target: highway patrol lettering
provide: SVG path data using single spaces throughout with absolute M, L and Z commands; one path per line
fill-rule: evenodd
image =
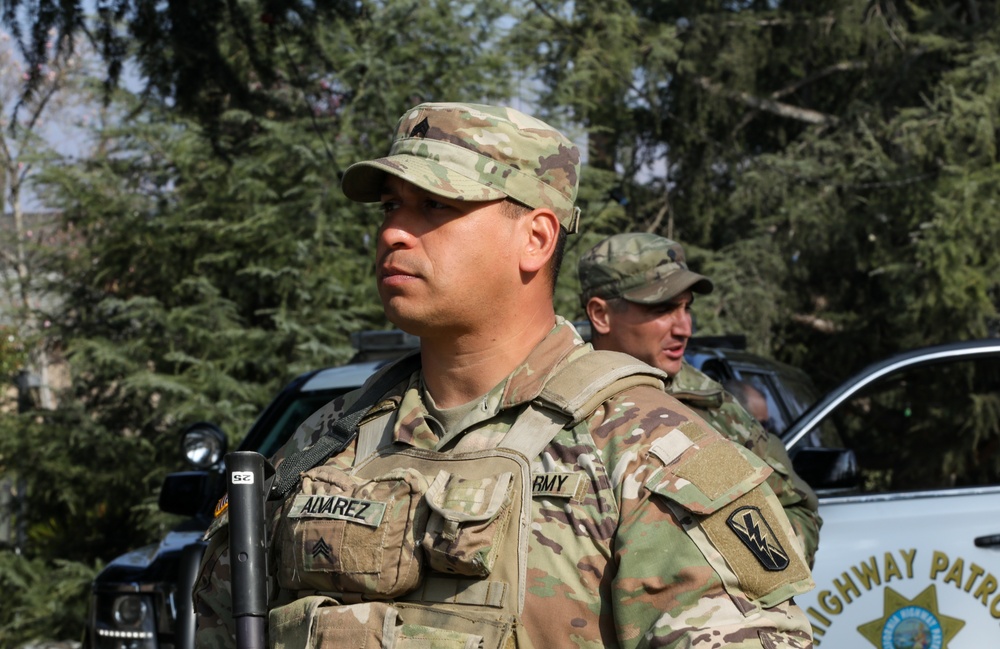
M 330 518 L 359 523 L 372 527 L 378 527 L 384 515 L 386 506 L 384 503 L 335 495 L 330 496 L 318 495 L 296 495 L 288 517 L 293 518 Z
M 960 632 L 964 623 L 961 619 L 947 614 L 954 613 L 966 617 L 969 611 L 938 611 L 937 594 L 951 587 L 968 595 L 970 605 L 980 604 L 995 620 L 1000 620 L 1000 582 L 996 576 L 980 565 L 938 550 L 921 553 L 912 548 L 870 556 L 845 570 L 824 590 L 821 584 L 817 596 L 818 607 L 810 607 L 806 610 L 812 625 L 816 647 L 821 644 L 822 637 L 854 601 L 869 591 L 883 591 L 886 604 L 881 617 L 861 626 L 858 630 L 869 639 L 913 615 L 909 609 L 925 611 L 933 618 L 934 624 L 924 624 L 932 632 L 940 625 L 941 641 L 930 645 L 946 649 L 949 639 Z M 909 580 L 927 583 L 927 588 L 911 602 L 890 587 Z M 922 602 L 914 609 L 915 603 L 918 599 Z

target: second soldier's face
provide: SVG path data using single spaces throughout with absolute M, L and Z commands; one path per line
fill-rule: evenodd
M 516 220 L 503 215 L 501 201 L 467 202 L 443 198 L 393 176 L 387 176 L 381 199 L 383 219 L 377 238 L 376 273 L 379 293 L 388 319 L 401 329 L 417 336 L 458 335 L 475 330 L 502 306 L 520 281 L 514 252 L 517 234 Z
M 608 313 L 608 323 L 610 328 L 604 348 L 627 353 L 673 376 L 680 371 L 687 343 L 692 334 L 691 306 L 693 299 L 691 291 L 686 291 L 668 302 L 650 305 L 627 302 L 624 310 L 611 309 Z

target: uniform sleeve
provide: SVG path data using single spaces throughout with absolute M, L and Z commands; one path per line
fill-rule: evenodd
M 198 576 L 194 586 L 193 597 L 196 620 L 195 646 L 201 649 L 235 649 L 236 645 L 230 586 L 231 582 L 228 541 L 228 526 L 225 521 L 218 519 L 227 515 L 222 513 L 209 528 L 208 546 L 203 556 Z
M 765 479 L 770 471 L 759 459 L 707 427 L 695 414 L 677 404 L 690 418 L 653 408 L 637 430 L 647 437 L 620 456 L 626 464 L 614 467 L 620 503 L 620 519 L 614 547 L 616 570 L 612 583 L 612 602 L 617 636 L 622 648 L 724 646 L 742 649 L 804 648 L 812 646 L 809 622 L 791 598 L 813 587 L 810 573 L 799 552 L 789 549 L 792 533 L 787 519 Z M 609 412 L 623 409 L 617 404 Z
M 818 500 L 814 491 L 794 470 L 792 463 L 780 439 L 767 431 L 730 394 L 725 393 L 723 404 L 718 410 L 710 413 L 709 421 L 725 436 L 743 446 L 765 461 L 773 470 L 767 481 L 792 524 L 796 540 L 811 568 L 818 546 L 822 520 L 818 512 Z
M 794 470 L 784 445 L 778 437 L 764 431 L 768 438 L 767 450 L 762 458 L 775 470 L 768 478 L 768 482 L 785 511 L 794 530 L 796 538 L 800 543 L 806 560 L 811 569 L 819 544 L 819 536 L 823 521 L 818 511 L 818 498 L 813 490 Z

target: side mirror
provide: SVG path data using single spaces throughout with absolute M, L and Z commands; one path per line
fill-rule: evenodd
M 807 447 L 798 451 L 792 459 L 793 466 L 798 475 L 817 491 L 842 490 L 848 490 L 857 488 L 860 480 L 860 473 L 856 456 L 853 450 L 842 449 Z
M 206 502 L 211 498 L 212 486 L 216 482 L 208 471 L 189 471 L 168 474 L 165 478 L 159 494 L 158 505 L 161 511 L 168 513 L 191 517 L 196 516 L 207 508 L 210 503 Z
M 226 454 L 228 443 L 225 433 L 216 425 L 206 422 L 197 422 L 188 426 L 182 433 L 182 447 L 185 458 L 195 469 L 206 469 L 219 463 Z

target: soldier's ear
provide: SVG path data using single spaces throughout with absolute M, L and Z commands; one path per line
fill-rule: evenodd
M 586 308 L 587 316 L 591 323 L 593 330 L 597 333 L 604 335 L 610 331 L 610 323 L 609 306 L 607 301 L 598 297 L 591 297 L 587 303 Z
M 557 216 L 549 208 L 537 208 L 523 217 L 527 235 L 521 258 L 521 271 L 528 273 L 536 273 L 545 267 L 554 254 L 558 240 L 560 224 Z

